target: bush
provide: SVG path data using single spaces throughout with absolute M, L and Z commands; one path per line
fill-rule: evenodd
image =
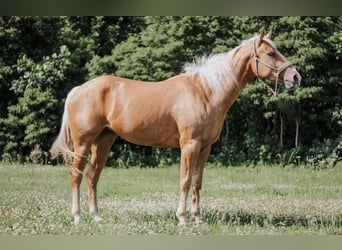
M 43 145 L 42 150 L 44 151 L 48 151 L 49 145 L 52 143 L 56 129 L 56 124 L 59 119 L 56 110 L 58 106 L 58 102 L 55 98 L 51 89 L 44 91 L 37 89 L 28 89 L 24 92 L 24 96 L 20 98 L 18 104 L 9 107 L 9 116 L 5 119 L 0 119 L 5 126 L 1 128 L 1 136 L 0 140 L 4 142 L 4 152 L 14 157 L 20 152 L 23 157 L 28 156 L 32 149 L 37 145 Z

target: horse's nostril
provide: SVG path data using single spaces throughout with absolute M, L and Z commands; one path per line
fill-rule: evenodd
M 301 77 L 298 73 L 293 76 L 293 81 L 296 85 L 300 86 Z

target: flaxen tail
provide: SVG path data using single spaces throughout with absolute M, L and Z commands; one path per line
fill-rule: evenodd
M 74 87 L 70 92 L 67 97 L 65 102 L 64 109 L 63 117 L 61 127 L 59 134 L 57 138 L 53 144 L 50 150 L 51 155 L 52 159 L 57 157 L 57 156 L 61 154 L 66 162 L 70 162 L 74 155 L 73 148 L 73 143 L 71 139 L 69 126 L 68 119 L 68 106 L 71 98 L 74 94 L 78 87 Z

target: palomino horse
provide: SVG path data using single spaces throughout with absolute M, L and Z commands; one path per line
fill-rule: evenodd
M 97 196 L 97 185 L 100 174 L 106 162 L 111 147 L 118 135 L 129 142 L 146 146 L 180 148 L 181 152 L 180 183 L 180 199 L 176 214 L 181 225 L 186 225 L 185 217 L 188 192 L 192 185 L 193 191 L 191 210 L 192 220 L 197 223 L 201 222 L 199 203 L 203 169 L 209 155 L 212 145 L 219 137 L 227 112 L 245 86 L 247 82 L 255 77 L 281 83 L 288 89 L 300 84 L 301 76 L 276 48 L 269 35 L 262 29 L 259 35 L 245 41 L 239 46 L 227 53 L 217 54 L 205 59 L 198 63 L 186 65 L 184 73 L 158 83 L 150 83 L 111 76 L 100 76 L 72 89 L 67 98 L 60 132 L 51 149 L 52 156 L 62 153 L 66 158 L 73 158 L 72 167 L 70 172 L 72 188 L 72 212 L 75 224 L 80 224 L 80 185 L 88 154 L 91 150 L 90 166 L 87 172 L 89 204 L 90 213 L 96 221 L 103 220 L 98 213 Z

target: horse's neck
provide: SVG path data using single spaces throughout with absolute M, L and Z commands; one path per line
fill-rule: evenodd
M 237 48 L 234 55 L 232 59 L 233 63 L 234 72 L 235 72 L 238 83 L 239 87 L 240 85 L 241 91 L 246 85 L 246 83 L 254 77 L 252 70 L 253 56 L 251 43 L 248 43 L 244 45 Z
M 213 103 L 215 103 L 215 106 L 220 106 L 223 112 L 227 112 L 231 106 L 236 100 L 242 91 L 245 87 L 248 81 L 249 81 L 255 76 L 253 76 L 251 64 L 253 60 L 252 59 L 251 47 L 250 44 L 246 44 L 235 49 L 234 54 L 232 58 L 232 66 L 235 73 L 236 81 L 234 84 L 229 83 L 230 87 L 226 88 L 223 93 L 215 93 L 213 96 Z

